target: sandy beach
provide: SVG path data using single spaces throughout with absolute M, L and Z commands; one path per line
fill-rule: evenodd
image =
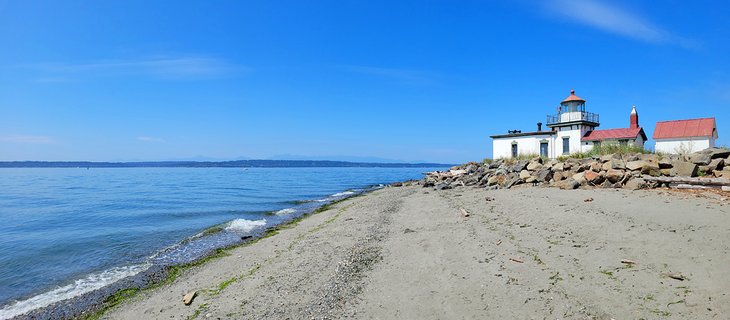
M 226 256 L 185 271 L 174 283 L 146 291 L 104 314 L 104 319 L 333 319 L 337 318 L 384 319 L 724 319 L 730 311 L 730 254 L 730 205 L 714 194 L 700 196 L 661 190 L 562 190 L 555 188 L 523 186 L 509 190 L 490 190 L 466 187 L 440 191 L 414 186 L 386 188 L 344 201 L 252 245 L 235 248 Z M 190 306 L 183 305 L 183 294 L 195 290 L 198 294 Z M 460 207 L 470 214 L 463 217 Z

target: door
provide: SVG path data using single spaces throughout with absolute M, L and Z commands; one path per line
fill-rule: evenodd
M 543 157 L 549 157 L 548 152 L 548 142 L 541 142 L 540 145 L 540 156 Z
M 512 151 L 512 156 L 513 158 L 517 158 L 518 156 L 518 147 L 516 143 L 514 143 L 513 145 L 512 143 L 512 148 L 511 153 Z

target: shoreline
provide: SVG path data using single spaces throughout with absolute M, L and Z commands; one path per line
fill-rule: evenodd
M 240 237 L 240 241 L 219 247 L 213 247 L 188 262 L 174 264 L 156 264 L 147 262 L 148 266 L 132 275 L 126 276 L 95 289 L 21 313 L 13 315 L 6 319 L 91 319 L 98 318 L 107 310 L 145 290 L 150 290 L 176 280 L 184 270 L 202 265 L 210 261 L 227 255 L 227 252 L 236 248 L 254 244 L 261 239 L 275 235 L 279 230 L 292 227 L 302 220 L 311 215 L 316 214 L 336 203 L 383 188 L 386 185 L 381 184 L 344 190 L 320 199 L 306 200 L 292 200 L 293 207 L 268 212 L 266 216 L 279 216 L 283 210 L 287 216 L 278 223 L 267 226 L 262 229 L 252 231 Z M 235 221 L 236 219 L 208 227 L 194 235 L 183 239 L 172 247 L 178 247 L 183 246 L 187 243 L 202 238 L 226 232 L 226 226 Z M 57 289 L 51 289 L 24 299 L 7 304 L 2 307 L 7 307 L 35 299 Z M 156 252 L 152 256 L 165 252 L 169 247 Z M 96 272 L 86 277 L 100 273 Z
M 561 190 L 557 188 L 520 186 L 507 190 L 490 190 L 468 187 L 443 190 L 421 187 L 415 180 L 362 193 L 327 204 L 282 224 L 266 229 L 257 238 L 223 249 L 187 265 L 153 270 L 140 275 L 148 278 L 148 286 L 118 291 L 105 303 L 92 303 L 91 296 L 79 296 L 82 314 L 72 317 L 63 312 L 40 309 L 13 319 L 76 318 L 93 319 L 177 318 L 190 319 L 211 315 L 222 317 L 258 317 L 328 318 L 346 316 L 358 318 L 386 318 L 407 315 L 423 318 L 505 316 L 515 316 L 504 309 L 511 304 L 501 298 L 491 313 L 477 310 L 423 313 L 403 300 L 406 306 L 390 305 L 385 311 L 394 313 L 373 313 L 375 300 L 385 303 L 371 293 L 392 294 L 391 289 L 426 299 L 421 278 L 412 278 L 420 286 L 399 282 L 404 275 L 382 279 L 382 274 L 412 268 L 411 263 L 424 264 L 426 279 L 445 270 L 443 256 L 417 256 L 420 247 L 408 242 L 408 235 L 424 233 L 419 243 L 441 248 L 440 255 L 478 240 L 480 247 L 466 250 L 475 259 L 449 258 L 447 264 L 457 264 L 456 274 L 500 260 L 497 269 L 490 267 L 494 274 L 468 272 L 495 287 L 500 295 L 514 294 L 508 286 L 533 272 L 545 272 L 551 258 L 542 256 L 544 251 L 560 245 L 567 233 L 546 235 L 547 245 L 519 246 L 511 253 L 493 251 L 484 259 L 476 258 L 484 247 L 506 248 L 505 244 L 519 240 L 519 233 L 547 223 L 550 228 L 561 228 L 542 217 L 532 217 L 531 223 L 518 223 L 512 219 L 533 215 L 523 209 L 535 205 L 521 200 L 523 196 L 537 199 L 560 198 L 570 204 L 551 204 L 550 215 L 556 219 L 565 219 L 555 210 L 569 212 L 573 220 L 582 209 L 590 214 L 593 206 L 600 203 L 603 207 L 591 212 L 600 216 L 613 209 L 628 230 L 612 230 L 618 233 L 600 241 L 585 239 L 575 242 L 557 255 L 579 257 L 573 251 L 602 250 L 612 238 L 627 239 L 628 231 L 637 227 L 636 214 L 649 203 L 655 218 L 660 210 L 668 211 L 670 219 L 684 219 L 682 227 L 669 228 L 662 217 L 659 225 L 642 231 L 653 235 L 658 227 L 664 233 L 685 236 L 681 231 L 693 232 L 690 240 L 712 247 L 694 252 L 680 246 L 675 254 L 659 253 L 663 259 L 671 259 L 690 280 L 673 283 L 661 275 L 676 271 L 675 265 L 644 261 L 655 251 L 615 256 L 615 261 L 608 261 L 602 256 L 590 255 L 602 262 L 593 273 L 577 275 L 585 270 L 566 270 L 576 266 L 564 265 L 550 270 L 548 287 L 537 289 L 538 293 L 553 292 L 558 282 L 590 277 L 598 287 L 607 285 L 604 277 L 629 285 L 635 279 L 616 276 L 619 272 L 641 272 L 642 286 L 655 286 L 654 291 L 640 298 L 633 289 L 625 307 L 580 299 L 581 309 L 593 303 L 591 312 L 573 310 L 564 315 L 603 317 L 646 316 L 714 317 L 730 310 L 719 305 L 730 300 L 716 290 L 730 287 L 730 283 L 715 285 L 707 279 L 697 280 L 699 270 L 675 256 L 686 254 L 694 261 L 699 256 L 712 256 L 729 248 L 708 243 L 708 236 L 697 237 L 695 231 L 708 228 L 729 229 L 725 200 L 705 193 L 658 189 L 637 191 L 596 189 Z M 261 312 L 249 310 L 250 301 L 241 301 L 241 294 L 261 304 L 260 298 L 252 297 L 249 290 L 267 296 L 261 288 L 285 293 L 293 303 L 268 292 L 270 301 L 256 307 Z M 449 301 L 478 289 L 463 283 L 468 289 L 442 283 L 450 292 L 439 297 Z M 657 289 L 668 290 L 683 301 L 681 308 L 671 301 L 672 309 L 656 304 L 655 296 L 669 299 Z M 511 265 L 520 266 L 534 263 L 538 270 L 511 270 L 517 273 L 504 279 L 504 273 Z M 730 258 L 722 257 L 713 263 L 712 273 L 721 279 L 729 273 L 714 267 L 723 262 L 730 263 Z M 687 222 L 681 208 L 696 211 L 700 224 Z M 191 306 L 182 305 L 182 295 L 193 290 L 198 292 Z M 545 315 L 554 311 L 533 306 L 523 316 Z M 436 228 L 423 221 L 422 210 L 429 211 L 429 217 L 445 225 Z M 445 241 L 455 234 L 469 235 L 468 239 L 442 244 L 437 239 Z M 497 212 L 501 201 L 509 201 L 510 216 Z M 625 268 L 620 259 L 637 260 L 639 268 Z M 322 268 L 286 270 L 292 266 L 315 264 Z M 632 240 L 618 252 L 623 253 L 635 242 L 645 246 L 647 240 Z M 702 292 L 701 298 L 714 297 L 714 302 L 700 301 L 691 292 Z M 327 248 L 329 256 L 324 259 L 316 252 L 318 248 Z M 604 291 L 600 299 L 617 299 Z M 465 208 L 471 217 L 463 217 L 459 210 Z M 579 279 L 578 290 L 589 290 Z M 320 283 L 307 283 L 307 278 L 318 278 Z M 291 289 L 287 283 L 306 282 Z M 563 295 L 571 295 L 570 289 L 560 288 Z M 265 280 L 276 281 L 278 285 L 271 287 Z M 580 231 L 566 223 L 561 227 Z M 444 282 L 443 274 L 433 281 Z M 610 201 L 629 202 L 616 205 Z M 662 234 L 658 238 L 671 242 Z M 279 260 L 289 260 L 284 266 Z M 276 266 L 277 272 L 267 269 Z
M 287 318 L 422 318 L 526 318 L 550 316 L 564 318 L 718 318 L 730 311 L 730 299 L 724 292 L 730 285 L 726 266 L 730 261 L 728 245 L 719 241 L 730 227 L 728 206 L 722 199 L 656 190 L 637 191 L 593 189 L 566 190 L 521 186 L 508 190 L 489 190 L 464 187 L 443 191 L 409 185 L 385 188 L 335 204 L 270 237 L 262 238 L 252 245 L 233 248 L 228 255 L 185 271 L 173 282 L 145 291 L 103 314 L 102 319 Z M 182 295 L 196 290 L 197 295 L 189 307 L 183 304 Z M 460 214 L 461 208 L 469 213 L 468 218 Z M 681 275 L 682 281 L 666 275 Z

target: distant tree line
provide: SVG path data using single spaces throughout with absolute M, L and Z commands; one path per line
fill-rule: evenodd
M 448 164 L 428 163 L 375 163 L 317 160 L 237 160 L 235 161 L 222 161 L 218 162 L 206 161 L 170 161 L 148 162 L 102 162 L 80 161 L 6 161 L 0 162 L 0 168 L 125 168 L 148 167 L 174 167 L 197 168 L 275 168 L 298 167 L 373 167 L 386 168 L 435 167 L 452 166 Z

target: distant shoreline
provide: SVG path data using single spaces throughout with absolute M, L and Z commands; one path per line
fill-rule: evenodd
M 335 161 L 323 160 L 236 160 L 234 161 L 161 161 L 139 162 L 104 162 L 82 161 L 0 161 L 0 168 L 304 168 L 327 167 L 357 167 L 380 168 L 407 168 L 430 167 L 443 167 L 454 166 L 451 164 L 429 163 L 382 163 Z

